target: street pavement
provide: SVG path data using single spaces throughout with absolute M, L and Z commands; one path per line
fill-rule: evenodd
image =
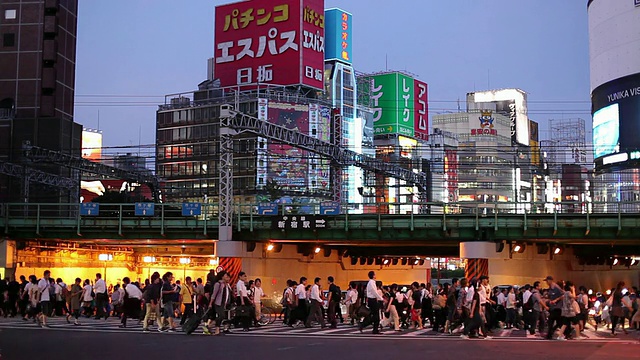
M 120 329 L 117 319 L 102 320 L 82 319 L 82 327 L 67 323 L 63 318 L 50 319 L 51 328 L 41 329 L 31 322 L 26 322 L 19 319 L 0 319 L 0 352 L 2 360 L 25 359 L 75 359 L 116 358 L 120 360 L 133 359 L 189 359 L 196 358 L 201 359 L 218 358 L 213 354 L 224 354 L 223 358 L 244 359 L 258 358 L 283 360 L 290 359 L 303 360 L 350 359 L 388 360 L 420 353 L 419 358 L 426 358 L 430 355 L 443 359 L 461 357 L 471 352 L 474 360 L 486 358 L 494 360 L 500 356 L 537 357 L 571 359 L 638 359 L 640 352 L 639 332 L 633 332 L 613 338 L 604 331 L 587 331 L 588 339 L 562 342 L 527 338 L 523 331 L 496 331 L 492 340 L 464 340 L 456 336 L 437 334 L 427 330 L 407 330 L 401 333 L 389 332 L 382 335 L 372 335 L 370 329 L 362 334 L 353 326 L 341 325 L 336 329 L 304 328 L 290 328 L 275 324 L 255 329 L 246 334 L 234 328 L 231 334 L 217 337 L 202 335 L 200 330 L 190 337 L 180 332 L 170 333 L 142 333 L 141 326 L 133 321 L 130 328 Z

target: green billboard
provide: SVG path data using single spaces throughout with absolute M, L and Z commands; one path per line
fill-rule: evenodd
M 374 131 L 375 135 L 391 134 L 397 134 L 412 137 L 414 136 L 414 121 L 415 117 L 414 110 L 414 79 L 404 74 L 396 72 L 371 76 L 371 103 L 374 113 Z

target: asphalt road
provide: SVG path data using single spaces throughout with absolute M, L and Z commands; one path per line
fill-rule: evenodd
M 27 360 L 36 359 L 59 360 L 80 360 L 111 359 L 125 360 L 166 359 L 176 360 L 187 359 L 210 359 L 219 358 L 240 360 L 244 359 L 311 360 L 344 359 L 390 360 L 400 358 L 428 359 L 433 358 L 442 359 L 467 358 L 472 354 L 471 359 L 563 359 L 639 359 L 640 343 L 570 341 L 566 342 L 544 341 L 531 341 L 512 339 L 475 340 L 415 338 L 400 340 L 382 335 L 375 338 L 292 338 L 275 334 L 270 336 L 237 333 L 220 337 L 202 336 L 188 336 L 180 334 L 96 332 L 73 332 L 54 329 L 0 329 L 0 352 L 3 360 Z

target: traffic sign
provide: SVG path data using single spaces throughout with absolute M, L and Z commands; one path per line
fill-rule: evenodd
M 314 227 L 317 229 L 324 229 L 328 227 L 328 223 L 325 218 L 320 218 L 316 217 L 314 223 Z
M 201 203 L 183 203 L 182 206 L 182 216 L 196 216 L 201 215 Z
M 323 215 L 340 215 L 340 205 L 339 203 L 331 202 L 322 202 L 320 205 L 320 214 Z
M 138 216 L 154 216 L 154 203 L 136 203 L 135 206 L 135 215 Z
M 272 228 L 278 230 L 308 230 L 323 229 L 328 228 L 328 222 L 325 218 L 317 216 L 307 215 L 285 215 L 275 218 L 272 222 Z
M 80 206 L 80 215 L 83 216 L 98 216 L 99 214 L 99 203 L 81 203 Z
M 258 214 L 261 215 L 278 215 L 278 204 L 274 203 L 260 203 L 258 207 Z

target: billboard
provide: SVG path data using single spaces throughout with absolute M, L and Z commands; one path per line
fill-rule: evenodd
M 102 138 L 102 132 L 97 130 L 87 129 L 83 129 L 82 136 L 82 157 L 89 160 L 97 162 L 101 162 Z
M 222 86 L 246 86 L 258 84 L 289 85 L 301 84 L 321 90 L 323 86 L 324 55 L 325 47 L 325 33 L 324 0 L 253 0 L 218 6 L 215 10 L 215 44 L 214 77 L 220 80 Z
M 407 75 L 396 72 L 372 76 L 371 92 L 374 115 L 373 119 L 374 123 L 374 135 L 393 134 L 398 134 L 413 137 L 414 135 L 415 103 L 414 88 L 414 79 Z
M 596 161 L 596 167 L 609 164 L 626 162 L 617 160 L 625 158 L 623 156 L 615 157 L 611 160 L 605 160 L 609 156 L 615 154 L 628 154 L 627 158 L 635 162 L 639 160 L 635 154 L 640 148 L 640 109 L 640 73 L 609 82 L 598 87 L 592 93 L 593 134 L 594 157 Z
M 352 14 L 340 9 L 334 8 L 325 11 L 326 26 L 325 33 L 326 44 L 325 51 L 325 60 L 337 60 L 352 64 Z
M 298 148 L 287 145 L 273 143 L 268 144 L 269 160 L 267 174 L 269 180 L 274 180 L 283 188 L 289 190 L 299 190 L 307 187 L 308 181 L 308 160 L 309 156 L 307 152 Z M 282 126 L 305 134 L 309 134 L 309 105 L 304 105 L 288 103 L 268 102 L 268 121 L 274 124 Z
M 518 89 L 500 89 L 480 92 L 476 92 L 467 94 L 467 111 L 482 110 L 491 110 L 497 113 L 508 117 L 510 122 L 512 144 L 529 145 L 529 125 L 526 93 Z
M 309 104 L 309 136 L 313 137 L 328 143 L 330 142 L 331 116 L 331 109 L 325 106 L 321 106 L 317 104 Z M 308 185 L 308 189 L 312 191 L 315 190 L 328 191 L 330 179 L 330 160 L 321 157 L 316 154 L 309 153 L 308 164 L 309 176 Z
M 414 136 L 421 140 L 428 140 L 429 131 L 428 124 L 428 85 L 420 80 L 414 79 L 414 111 L 415 113 Z

